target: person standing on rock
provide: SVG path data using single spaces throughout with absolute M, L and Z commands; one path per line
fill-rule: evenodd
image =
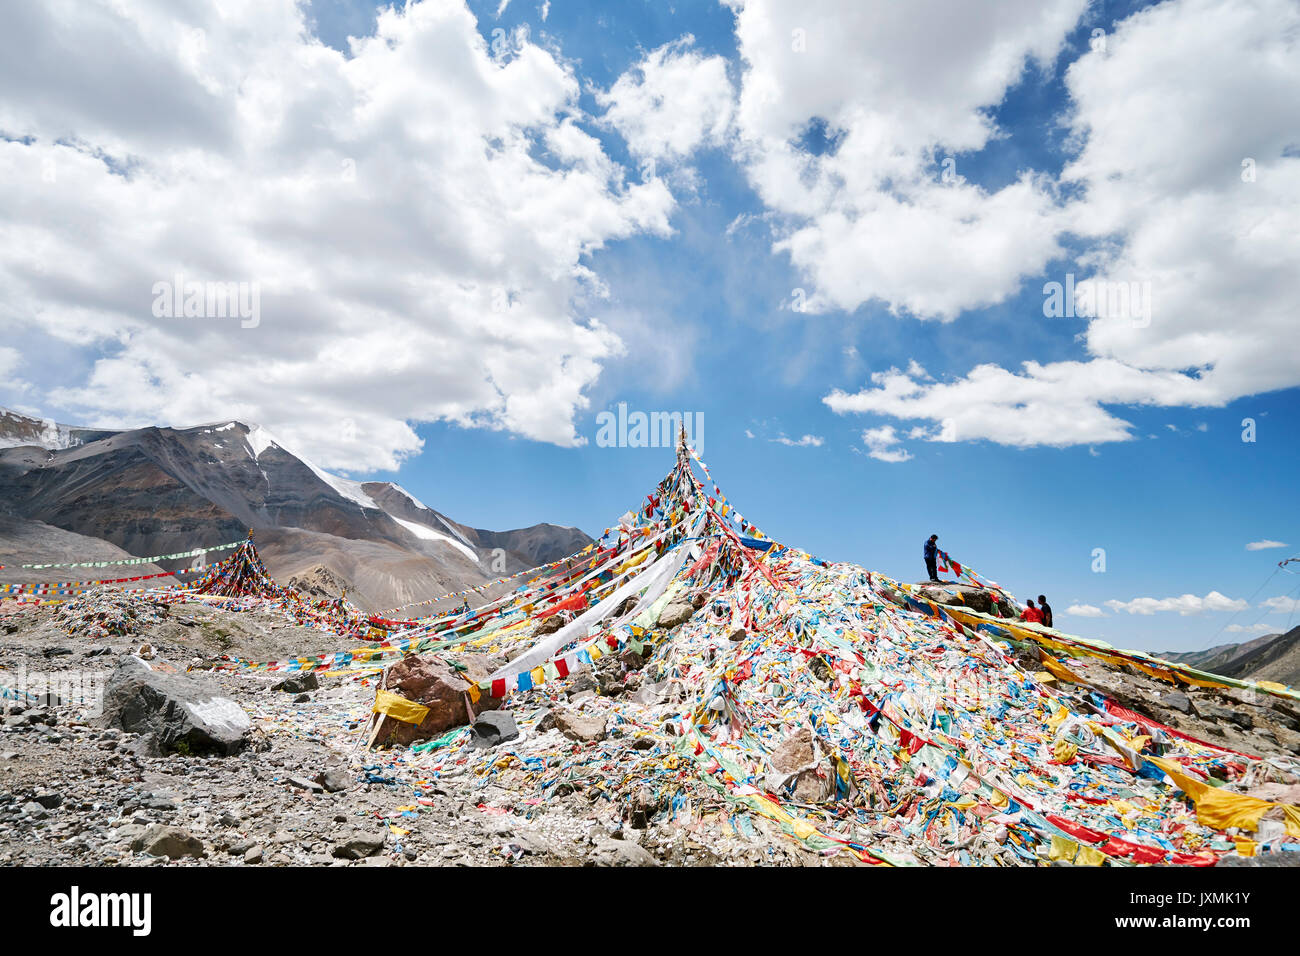
M 1038 604 L 1042 619 L 1041 623 L 1045 626 L 1050 628 L 1053 627 L 1053 617 L 1052 610 L 1044 595 L 1040 594 L 1038 597 Z
M 932 534 L 925 543 L 924 548 L 924 558 L 930 582 L 935 583 L 939 583 L 937 571 L 937 544 L 938 534 Z
M 1027 606 L 1021 614 L 1022 621 L 1042 624 L 1044 621 L 1043 613 L 1035 606 L 1033 598 L 1027 601 Z

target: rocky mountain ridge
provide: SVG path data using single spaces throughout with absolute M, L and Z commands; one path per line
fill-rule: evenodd
M 285 580 L 298 574 L 328 573 L 348 584 L 352 598 L 376 611 L 482 583 L 577 551 L 591 541 L 581 530 L 544 524 L 499 533 L 464 526 L 424 504 L 393 482 L 360 482 L 331 474 L 284 447 L 263 428 L 234 421 L 183 428 L 150 427 L 117 431 L 68 426 L 0 409 L 0 504 L 8 529 L 0 534 L 0 554 L 16 551 L 18 539 L 38 540 L 37 526 L 58 529 L 138 555 L 160 554 L 238 540 L 251 528 L 258 534 L 262 555 L 274 575 Z M 162 562 L 165 570 L 176 570 L 186 562 Z

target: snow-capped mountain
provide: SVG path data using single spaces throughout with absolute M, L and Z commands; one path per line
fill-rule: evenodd
M 391 482 L 361 482 L 331 474 L 291 451 L 262 427 L 234 421 L 182 428 L 152 427 L 120 431 L 97 430 L 60 425 L 0 409 L 0 508 L 16 519 L 35 521 L 116 545 L 133 554 L 152 555 L 235 540 L 254 528 L 261 553 L 273 575 L 283 580 L 324 570 L 350 583 L 350 597 L 374 609 L 387 608 L 488 580 L 574 552 L 591 540 L 579 530 L 543 524 L 507 532 L 490 532 L 459 525 Z M 4 564 L 5 540 L 0 537 L 0 564 Z

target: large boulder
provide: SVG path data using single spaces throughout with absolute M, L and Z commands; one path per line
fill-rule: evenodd
M 183 674 L 161 672 L 135 656 L 122 656 L 106 684 L 102 710 L 95 723 L 143 735 L 146 752 L 163 755 L 177 753 L 193 755 L 224 756 L 238 753 L 255 744 L 256 734 L 248 714 L 234 701 L 206 682 Z
M 160 824 L 154 824 L 133 840 L 130 847 L 134 851 L 175 859 L 186 857 L 202 858 L 206 855 L 203 842 L 187 831 L 177 827 Z
M 965 607 L 977 612 L 1007 618 L 1018 618 L 1019 610 L 990 590 L 967 584 L 949 583 L 939 584 L 921 583 L 913 587 L 913 594 L 919 598 L 939 604 Z
M 461 672 L 440 657 L 430 654 L 408 656 L 393 664 L 387 673 L 386 689 L 428 708 L 428 713 L 419 725 L 400 721 L 385 715 L 381 717 L 374 743 L 404 745 L 438 737 L 455 727 L 471 724 L 479 713 L 500 708 L 502 700 L 485 694 L 475 703 L 470 703 L 468 695 L 471 684 L 486 679 L 492 672 L 492 662 L 483 655 L 466 654 L 457 656 L 454 660 L 466 668 Z
M 779 744 L 772 752 L 769 758 L 771 772 L 768 776 L 768 782 L 772 789 L 777 791 L 793 785 L 791 796 L 794 801 L 800 803 L 819 803 L 830 799 L 835 793 L 834 779 L 825 768 L 811 731 L 807 728 L 799 728 Z
M 657 621 L 658 626 L 665 629 L 672 629 L 686 622 L 694 616 L 696 609 L 687 599 L 670 603 L 664 607 Z

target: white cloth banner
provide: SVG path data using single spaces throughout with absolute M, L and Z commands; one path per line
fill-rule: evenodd
M 563 646 L 578 639 L 607 617 L 628 597 L 648 589 L 646 598 L 657 599 L 673 580 L 687 559 L 696 549 L 692 543 L 684 543 L 678 547 L 656 559 L 651 565 L 619 587 L 615 592 L 588 609 L 554 634 L 536 644 L 524 654 L 492 674 L 487 680 L 508 678 L 530 670 L 547 661 Z M 698 520 L 693 523 L 690 534 L 698 524 Z M 636 613 L 635 608 L 624 619 Z M 638 604 L 648 603 L 644 597 Z

